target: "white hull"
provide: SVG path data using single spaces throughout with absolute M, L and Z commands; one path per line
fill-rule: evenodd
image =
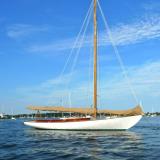
M 24 122 L 25 125 L 39 129 L 57 130 L 126 130 L 132 127 L 138 123 L 142 117 L 142 115 L 139 115 L 137 116 L 121 117 L 105 119 L 101 120 L 93 120 L 78 122 L 44 122 L 46 123 L 42 122 L 37 122 L 33 121 L 29 122 Z

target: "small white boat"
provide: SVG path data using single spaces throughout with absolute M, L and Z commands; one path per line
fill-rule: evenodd
M 15 117 L 11 117 L 11 120 L 16 120 L 16 118 Z
M 150 118 L 151 117 L 156 117 L 156 114 L 151 114 Z
M 0 118 L 4 118 L 4 117 L 3 113 L 0 113 Z

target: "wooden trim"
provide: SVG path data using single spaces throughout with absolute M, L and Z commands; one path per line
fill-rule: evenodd
M 35 122 L 42 123 L 58 123 L 56 122 L 60 123 L 64 122 L 62 123 L 67 122 L 75 122 L 88 121 L 91 119 L 89 118 L 67 118 L 65 119 L 61 119 L 47 120 L 35 120 Z

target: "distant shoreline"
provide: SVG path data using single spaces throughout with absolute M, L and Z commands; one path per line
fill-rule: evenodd
M 39 118 L 50 118 L 65 117 L 69 117 L 70 115 L 70 113 L 43 113 L 39 115 L 38 115 L 35 113 L 31 114 L 17 114 L 13 115 L 7 114 L 3 114 L 3 117 L 0 117 L 0 119 L 10 119 L 14 117 L 14 118 L 19 119 L 24 119 L 28 118 L 32 119 Z M 160 112 L 156 112 L 152 113 L 148 112 L 143 115 L 146 117 L 160 116 Z M 71 114 L 71 116 L 76 116 L 73 114 Z M 104 115 L 107 116 L 109 115 Z M 81 116 L 83 116 L 82 114 Z

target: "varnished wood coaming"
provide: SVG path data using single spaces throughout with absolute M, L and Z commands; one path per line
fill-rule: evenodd
M 88 121 L 91 119 L 89 118 L 67 118 L 65 119 L 59 119 L 45 120 L 36 120 L 33 122 L 42 123 L 58 123 L 56 122 L 60 123 L 64 122 L 62 123 L 67 122 L 77 122 Z

